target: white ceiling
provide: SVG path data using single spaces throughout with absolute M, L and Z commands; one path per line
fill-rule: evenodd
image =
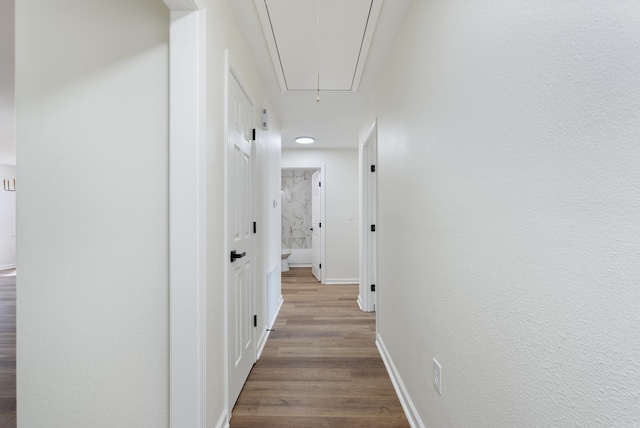
M 323 0 L 321 4 L 316 0 L 283 1 L 279 0 L 254 0 L 261 21 L 262 27 L 276 75 L 283 91 L 356 91 L 360 80 L 378 18 L 382 0 Z M 338 27 L 342 31 L 334 31 Z
M 285 69 L 295 73 L 295 79 L 291 77 L 295 89 L 306 89 L 312 81 L 311 91 L 282 91 L 270 54 L 254 0 L 227 0 L 241 30 L 265 85 L 267 94 L 272 103 L 281 128 L 283 148 L 356 148 L 365 110 L 391 50 L 413 0 L 383 0 L 366 59 L 354 59 L 354 52 L 366 54 L 366 49 L 357 45 L 367 41 L 364 27 L 374 24 L 363 14 L 370 11 L 372 0 L 320 0 L 321 89 L 348 89 L 341 92 L 320 92 L 320 102 L 316 102 L 318 52 L 316 34 L 317 0 L 267 0 L 269 9 L 275 16 L 271 23 L 278 45 L 286 46 L 285 51 L 290 54 Z M 0 163 L 15 164 L 14 53 L 14 0 L 2 0 L 0 4 Z M 295 136 L 308 135 L 316 137 L 316 144 L 301 146 L 294 142 Z M 352 78 L 360 72 L 362 76 L 359 84 Z M 352 84 L 343 76 L 351 76 Z
M 368 18 L 370 11 L 376 7 L 377 0 L 320 0 L 320 102 L 316 102 L 318 63 L 317 16 L 318 0 L 227 0 L 241 30 L 265 85 L 267 94 L 273 105 L 281 128 L 283 148 L 356 148 L 364 113 L 413 0 L 383 0 L 378 20 Z M 269 10 L 271 31 L 263 32 L 264 14 L 262 22 L 256 4 Z M 316 144 L 302 146 L 294 142 L 295 136 L 308 135 L 316 138 Z M 375 24 L 370 47 L 366 57 L 366 33 Z M 272 56 L 269 44 L 274 40 L 280 55 Z M 279 72 L 286 77 L 285 92 L 278 77 Z M 359 85 L 357 81 L 358 65 L 362 75 Z
M 14 42 L 15 38 L 14 21 L 14 0 L 2 0 L 0 3 L 0 164 L 6 164 L 15 165 L 15 115 L 14 88 L 15 84 L 14 80 Z

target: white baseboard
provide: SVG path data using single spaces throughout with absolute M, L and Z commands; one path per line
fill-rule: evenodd
M 259 359 L 266 345 L 268 338 L 282 306 L 284 302 L 282 295 L 281 295 L 279 300 L 279 304 L 274 316 L 273 320 L 268 320 L 266 329 L 261 336 L 258 341 L 257 354 L 257 359 Z
M 278 307 L 273 318 L 270 322 L 270 324 L 268 328 L 272 329 L 275 322 L 283 305 L 284 301 L 282 295 L 280 295 Z
M 308 263 L 289 263 L 289 267 L 292 268 L 308 267 L 312 267 L 312 264 Z
M 324 283 L 330 285 L 344 285 L 348 284 L 351 285 L 355 284 L 355 285 L 359 284 L 359 278 L 327 278 Z
M 361 295 L 358 295 L 357 302 L 358 305 L 361 311 L 364 311 L 362 302 Z
M 230 427 L 229 422 L 227 416 L 227 412 L 223 412 L 218 421 L 216 425 L 216 428 L 228 428 Z
M 270 329 L 267 327 L 262 334 L 258 340 L 257 353 L 257 358 L 256 358 L 258 361 L 263 351 L 268 339 L 270 333 Z
M 412 428 L 426 428 L 420 417 L 398 372 L 379 333 L 376 337 L 376 344 L 380 353 L 395 390 L 409 422 Z

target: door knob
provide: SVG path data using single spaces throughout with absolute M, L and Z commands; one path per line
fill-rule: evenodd
M 232 263 L 237 259 L 242 258 L 246 256 L 246 252 L 245 252 L 238 254 L 234 249 L 230 254 L 230 262 L 232 262 Z

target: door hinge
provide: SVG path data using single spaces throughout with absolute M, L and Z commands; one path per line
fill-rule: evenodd
M 322 264 L 320 262 L 319 267 L 320 270 L 322 268 Z
M 319 223 L 319 228 L 321 228 L 322 227 L 322 223 Z
M 375 284 L 371 284 L 371 291 L 374 292 L 376 291 L 376 286 Z
M 254 327 L 257 327 L 257 315 L 254 315 L 253 320 Z
M 252 130 L 252 141 L 256 141 L 256 130 L 254 127 Z
M 371 225 L 371 232 L 375 232 L 376 230 L 376 225 Z
M 257 222 L 253 222 L 253 233 L 256 234 L 257 232 Z
M 318 182 L 319 187 L 321 187 L 321 182 Z
M 371 172 L 375 172 L 376 170 L 376 165 L 371 165 Z

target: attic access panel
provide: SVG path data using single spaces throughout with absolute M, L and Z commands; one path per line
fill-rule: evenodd
M 316 91 L 318 87 L 318 68 L 320 73 L 320 90 L 326 92 L 356 92 L 358 88 L 383 0 L 319 0 L 319 51 L 318 47 L 318 0 L 254 0 L 278 80 L 283 91 Z

